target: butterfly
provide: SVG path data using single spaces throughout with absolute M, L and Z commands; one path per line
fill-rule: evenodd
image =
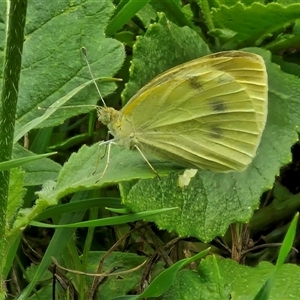
M 98 108 L 98 117 L 100 122 L 107 126 L 110 133 L 114 138 L 108 142 L 133 150 L 137 149 L 148 163 L 147 154 L 168 161 L 187 167 L 209 170 L 215 172 L 242 171 L 249 165 L 255 156 L 266 123 L 268 103 L 268 81 L 266 68 L 263 58 L 257 54 L 239 51 L 226 51 L 212 54 L 190 61 L 172 68 L 157 76 L 137 92 L 122 109 L 118 111 L 111 107 L 103 106 Z

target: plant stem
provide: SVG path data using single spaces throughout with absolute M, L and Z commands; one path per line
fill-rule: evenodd
M 214 29 L 215 28 L 212 17 L 212 13 L 210 8 L 209 3 L 207 0 L 199 0 L 197 1 L 201 10 L 206 24 L 209 31 Z M 219 48 L 220 46 L 220 44 L 218 38 L 215 38 L 216 47 Z
M 14 131 L 17 105 L 18 95 L 18 89 L 21 67 L 22 54 L 24 35 L 24 30 L 26 18 L 27 0 L 12 0 L 7 2 L 8 7 L 6 44 L 5 51 L 5 55 L 3 69 L 3 83 L 1 97 L 0 122 L 0 162 L 10 160 L 12 155 Z M 8 197 L 9 183 L 9 171 L 2 171 L 0 174 L 0 254 L 0 286 L 3 286 L 0 290 L 0 299 L 5 299 L 5 278 L 3 278 L 3 270 L 6 262 L 4 253 L 6 248 L 6 214 Z

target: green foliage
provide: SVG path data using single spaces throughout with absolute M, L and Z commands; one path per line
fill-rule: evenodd
M 299 207 L 299 197 L 293 196 L 277 182 L 273 192 L 274 203 L 253 214 L 258 208 L 265 192 L 270 191 L 281 168 L 292 162 L 291 148 L 298 140 L 296 129 L 300 124 L 299 106 L 300 76 L 299 60 L 293 54 L 299 46 L 299 21 L 300 5 L 295 1 L 279 1 L 267 4 L 263 1 L 212 1 L 196 0 L 184 1 L 184 5 L 178 0 L 163 1 L 155 0 L 136 1 L 128 0 L 114 1 L 110 0 L 73 2 L 72 1 L 31 1 L 28 5 L 14 136 L 13 158 L 9 161 L 0 162 L 1 170 L 11 169 L 9 191 L 0 196 L 9 200 L 3 218 L 5 248 L 1 257 L 1 278 L 10 279 L 9 272 L 16 260 L 21 235 L 29 224 L 57 228 L 48 244 L 40 263 L 25 270 L 23 276 L 28 279 L 17 299 L 28 299 L 38 283 L 40 289 L 34 297 L 50 297 L 49 276 L 45 272 L 55 256 L 67 269 L 92 273 L 99 272 L 94 262 L 104 256 L 98 249 L 93 258 L 90 251 L 94 242 L 95 227 L 121 224 L 142 219 L 155 222 L 156 226 L 184 237 L 197 238 L 203 242 L 210 242 L 219 236 L 224 236 L 224 244 L 235 244 L 232 226 L 230 239 L 227 230 L 231 224 L 249 223 L 255 239 L 284 218 L 286 223 Z M 174 66 L 213 52 L 239 49 L 260 54 L 265 60 L 269 81 L 269 96 L 268 119 L 256 157 L 246 171 L 221 174 L 199 170 L 188 186 L 180 187 L 178 181 L 183 169 L 179 166 L 147 157 L 159 175 L 154 174 L 139 153 L 113 145 L 109 148 L 96 142 L 105 136 L 107 131 L 96 122 L 95 107 L 99 98 L 81 52 L 82 47 L 86 47 L 93 74 L 108 105 L 120 109 L 142 87 L 157 75 Z M 109 277 L 106 282 L 100 285 L 98 299 L 135 299 L 155 297 L 166 299 L 265 299 L 290 299 L 297 294 L 298 266 L 285 264 L 295 237 L 297 217 L 296 216 L 283 242 L 276 266 L 264 261 L 255 267 L 243 266 L 231 260 L 214 255 L 203 258 L 209 246 L 201 244 L 198 255 L 173 262 L 173 266 L 157 265 L 148 288 L 133 297 L 125 294 L 137 291 L 137 286 L 146 286 L 145 267 L 138 270 L 134 277 Z M 122 266 L 122 271 L 134 268 L 149 256 L 166 251 L 151 235 L 151 247 L 142 247 L 143 255 L 115 252 L 106 258 L 102 272 L 116 272 L 113 268 Z M 67 283 L 72 276 L 72 288 L 58 289 L 63 298 L 74 291 L 78 299 L 88 299 L 89 291 L 96 281 L 82 275 L 71 272 L 62 279 Z M 79 243 L 74 236 L 77 227 L 87 227 L 82 256 L 78 256 Z M 114 243 L 102 244 L 115 239 L 104 237 L 100 249 L 108 250 Z M 199 266 L 190 270 L 181 268 L 200 258 Z M 6 3 L 0 2 L 1 19 L 6 21 Z M 247 240 L 240 248 L 241 260 L 246 257 Z M 130 228 L 114 226 L 115 230 L 127 234 Z M 5 25 L 0 30 L 2 44 L 6 39 Z M 36 222 L 51 219 L 53 226 Z M 54 151 L 58 152 L 53 159 L 44 158 Z M 112 217 L 112 213 L 125 211 L 125 215 Z M 12 285 L 8 285 L 10 293 L 18 296 Z M 148 235 L 139 231 L 135 240 Z M 118 184 L 121 196 L 111 188 Z M 112 77 L 123 78 L 123 84 Z M 296 287 L 286 291 L 282 286 Z M 3 52 L 0 61 L 5 64 Z M 104 209 L 108 207 L 114 208 L 108 212 Z M 154 244 L 159 250 L 152 250 Z

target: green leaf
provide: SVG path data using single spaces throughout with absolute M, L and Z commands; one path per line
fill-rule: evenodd
M 42 115 L 33 119 L 22 126 L 19 123 L 15 132 L 15 137 L 14 139 L 16 143 L 19 139 L 20 139 L 27 133 L 34 128 L 37 128 L 45 126 L 53 114 L 56 114 L 60 107 L 63 105 L 73 97 L 79 93 L 77 92 L 79 92 L 93 82 L 93 80 L 91 80 L 87 82 L 82 84 L 71 91 L 56 101 L 45 110 Z M 78 107 L 73 106 L 73 111 L 77 112 Z M 91 109 L 95 109 L 95 105 L 94 107 L 91 105 L 92 108 L 88 108 Z M 62 121 L 64 119 L 61 119 L 61 123 Z M 37 111 L 39 108 L 38 106 Z
M 264 39 L 277 35 L 277 31 L 281 31 L 296 20 L 299 19 L 300 9 L 300 4 L 293 4 L 286 7 L 277 3 L 269 3 L 266 5 L 255 2 L 249 7 L 239 2 L 236 2 L 234 6 L 230 7 L 223 5 L 218 8 L 212 8 L 212 16 L 216 29 L 229 30 L 237 33 L 233 38 L 222 42 L 228 42 L 223 47 L 223 49 L 233 49 L 263 44 Z M 274 16 L 276 16 L 276 22 L 274 22 Z
M 106 26 L 114 9 L 112 2 L 108 0 L 98 1 L 87 1 L 70 4 L 67 0 L 55 0 L 50 2 L 33 1 L 28 8 L 26 33 L 23 54 L 23 69 L 21 75 L 18 109 L 18 122 L 20 127 L 24 127 L 28 123 L 46 113 L 37 109 L 40 107 L 47 108 L 61 98 L 65 99 L 66 95 L 91 79 L 81 50 L 83 46 L 87 49 L 88 57 L 95 78 L 112 77 L 121 66 L 125 55 L 123 46 L 120 42 L 105 37 L 104 32 Z M 42 123 L 41 127 L 58 125 L 64 122 L 64 120 L 87 110 L 85 107 L 75 109 L 62 109 L 58 110 Z M 67 105 L 95 104 L 99 96 L 94 86 L 90 85 L 79 92 L 69 101 Z M 99 87 L 103 96 L 112 93 L 116 86 L 111 82 L 104 82 Z
M 170 210 L 177 209 L 175 208 L 165 208 L 167 209 L 162 209 L 153 211 L 149 211 L 135 214 L 129 214 L 120 216 L 104 218 L 100 219 L 81 222 L 68 224 L 58 225 L 47 224 L 42 222 L 32 221 L 30 223 L 31 226 L 34 226 L 44 228 L 66 228 L 89 227 L 108 226 L 122 224 L 138 221 L 136 220 L 142 220 L 149 217 L 149 216 L 157 214 L 165 213 Z
M 219 271 L 218 261 L 214 265 L 210 264 L 208 269 L 202 262 L 201 267 L 197 272 L 193 270 L 181 270 L 177 275 L 175 280 L 169 290 L 163 295 L 162 300 L 182 299 L 191 300 L 202 300 L 211 299 L 226 300 L 230 299 L 230 286 L 224 279 L 220 277 Z M 211 256 L 210 262 L 216 260 L 215 256 Z M 209 258 L 205 258 L 204 261 L 205 261 Z
M 43 184 L 46 180 L 56 180 L 61 169 L 60 165 L 52 160 L 47 158 L 43 158 L 36 161 L 32 161 L 22 166 L 22 167 L 25 172 L 24 185 L 27 186 L 34 186 Z M 36 155 L 30 151 L 24 148 L 17 144 L 13 148 L 13 154 L 14 158 L 19 158 L 28 159 L 32 157 L 36 157 Z M 47 156 L 50 154 L 45 154 L 43 155 Z
M 220 5 L 223 5 L 229 7 L 233 6 L 238 2 L 235 0 L 218 0 L 213 4 L 218 3 L 220 7 Z M 266 2 L 263 0 L 240 0 L 242 1 L 238 1 L 240 2 L 247 6 L 251 6 L 251 4 L 256 3 L 260 3 L 264 4 Z
M 107 169 L 105 170 L 108 155 L 105 144 L 99 147 L 98 143 L 90 147 L 84 146 L 77 153 L 73 153 L 68 161 L 63 167 L 57 180 L 57 183 L 53 189 L 47 189 L 43 190 L 38 194 L 44 199 L 59 199 L 68 194 L 85 189 L 94 189 L 101 186 L 112 185 L 124 181 L 143 178 L 152 178 L 156 176 L 138 152 L 125 149 L 112 144 L 110 155 L 110 160 Z M 175 166 L 168 162 L 151 161 L 152 166 L 159 171 L 160 176 L 166 176 L 173 170 L 177 170 L 182 167 Z M 131 167 L 134 163 L 134 168 Z
M 276 265 L 276 269 L 278 272 L 279 266 L 280 268 L 283 264 L 292 248 L 295 239 L 296 233 L 298 220 L 299 216 L 299 212 L 298 212 L 293 219 L 290 225 L 286 234 L 283 242 L 281 248 L 280 246 L 280 251 L 277 260 Z
M 12 225 L 14 220 L 15 220 L 18 210 L 22 207 L 23 203 L 23 198 L 25 194 L 26 190 L 23 186 L 24 182 L 24 172 L 19 169 L 15 168 L 10 171 L 10 177 L 9 188 L 8 201 L 6 219 L 8 224 Z
M 38 155 L 34 155 L 30 157 L 25 157 L 21 158 L 13 159 L 9 161 L 4 162 L 0 162 L 0 171 L 5 170 L 6 170 L 18 167 L 36 160 L 40 160 L 41 159 L 52 155 L 56 153 L 54 152 L 52 153 L 42 154 Z
M 229 259 L 224 259 L 217 256 L 217 260 L 222 277 L 226 284 L 230 286 L 231 295 L 232 299 L 239 300 L 252 300 L 257 294 L 265 283 L 273 273 L 276 267 L 268 262 L 261 262 L 257 267 L 252 267 L 241 265 L 234 261 Z M 276 300 L 281 300 L 298 299 L 298 287 L 300 283 L 300 269 L 297 265 L 291 264 L 284 264 L 279 270 L 274 277 L 272 282 L 270 281 L 267 285 L 271 284 L 270 294 L 269 299 Z M 199 271 L 204 276 L 201 270 L 206 269 L 206 273 L 208 276 L 214 263 L 212 257 L 208 256 L 206 259 L 201 261 Z
M 5 278 L 7 277 L 15 260 L 17 251 L 18 251 L 19 247 L 21 233 L 19 230 L 18 235 L 14 234 L 10 234 L 15 230 L 13 225 L 17 217 L 18 212 L 19 212 L 24 204 L 24 197 L 26 193 L 26 189 L 24 187 L 24 173 L 21 169 L 15 168 L 10 170 L 10 175 L 7 208 L 5 222 L 6 220 L 6 227 L 5 236 L 3 239 L 7 243 L 4 251 L 5 251 L 2 255 L 5 259 L 4 264 L 3 273 L 2 273 Z
M 106 209 L 115 213 L 128 214 L 128 212 L 121 203 L 121 199 L 113 197 L 99 197 L 97 198 L 85 199 L 81 201 L 73 203 L 67 203 L 51 207 L 39 214 L 35 221 L 45 220 L 54 216 L 58 216 L 62 214 L 80 211 L 85 211 L 89 209 L 98 208 Z
M 295 63 L 285 61 L 282 56 L 278 56 L 274 55 L 273 58 L 273 62 L 274 62 L 279 65 L 280 65 L 282 71 L 296 76 L 300 77 L 300 67 L 298 63 L 297 59 L 296 57 Z

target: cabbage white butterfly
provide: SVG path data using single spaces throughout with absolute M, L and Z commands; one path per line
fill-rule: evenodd
M 98 108 L 98 119 L 107 127 L 114 138 L 108 142 L 110 150 L 111 142 L 129 149 L 137 149 L 152 169 L 151 165 L 146 158 L 148 152 L 159 158 L 189 167 L 217 172 L 242 171 L 249 165 L 255 156 L 267 118 L 268 92 L 267 74 L 264 60 L 257 54 L 239 51 L 226 51 L 205 56 L 174 67 L 159 75 L 138 91 L 120 111 L 110 107 L 104 106 Z M 104 174 L 109 162 L 109 152 L 106 166 L 103 173 Z

